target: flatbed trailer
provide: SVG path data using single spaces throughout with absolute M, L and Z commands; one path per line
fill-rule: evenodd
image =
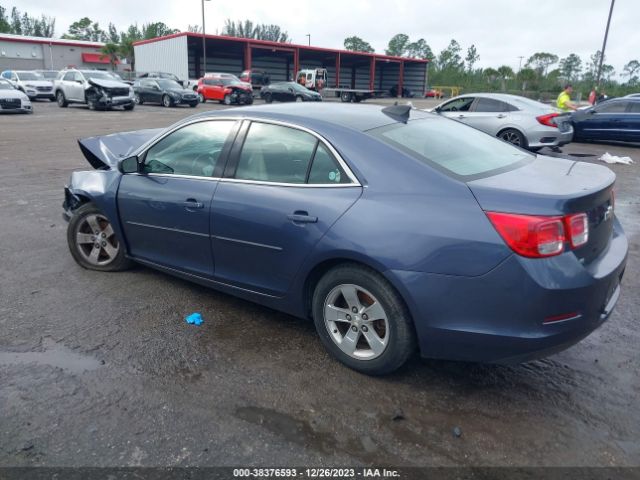
M 333 94 L 336 97 L 341 99 L 341 101 L 346 103 L 351 102 L 355 102 L 357 103 L 372 98 L 379 98 L 387 95 L 389 93 L 385 90 L 354 89 L 337 87 L 335 88 L 324 88 L 321 92 L 323 97 L 329 96 Z

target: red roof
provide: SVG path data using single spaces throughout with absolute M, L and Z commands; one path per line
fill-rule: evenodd
M 81 54 L 83 62 L 87 63 L 110 64 L 109 56 L 101 53 L 89 53 L 85 52 Z M 116 60 L 115 64 L 119 64 L 121 62 L 118 60 Z
M 183 36 L 200 38 L 205 37 L 209 39 L 232 41 L 240 43 L 247 43 L 254 47 L 262 46 L 263 47 L 270 47 L 278 49 L 317 51 L 346 55 L 373 57 L 379 61 L 411 62 L 422 63 L 428 63 L 430 60 L 405 57 L 399 57 L 373 53 L 369 53 L 338 49 L 326 48 L 295 44 L 252 39 L 219 35 L 215 35 L 190 32 L 180 32 L 175 34 L 137 41 L 133 43 L 134 46 L 147 44 Z

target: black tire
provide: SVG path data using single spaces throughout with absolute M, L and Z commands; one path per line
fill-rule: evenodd
M 142 105 L 144 103 L 142 98 L 141 98 L 139 94 L 136 93 L 134 96 L 134 102 L 139 105 Z
M 198 93 L 198 99 L 200 103 L 205 103 L 206 101 L 206 99 L 202 93 Z
M 78 234 L 89 224 L 85 225 L 88 217 L 97 215 L 101 216 L 105 219 L 100 226 L 105 228 L 109 223 L 103 213 L 92 203 L 86 203 L 74 211 L 67 228 L 67 239 L 70 252 L 75 261 L 82 267 L 87 269 L 99 271 L 121 271 L 132 267 L 132 262 L 125 255 L 125 248 L 124 243 L 119 240 L 114 233 L 105 239 L 113 247 L 117 248 L 117 254 L 113 258 L 106 262 L 101 264 L 92 264 L 81 252 L 81 245 L 78 241 Z M 100 255 L 106 255 L 107 253 L 105 249 L 101 247 Z
M 64 94 L 61 90 L 60 90 L 56 92 L 56 100 L 59 107 L 64 108 L 68 107 L 68 102 Z
M 94 110 L 98 110 L 97 104 L 92 100 L 87 100 L 87 103 L 89 110 L 96 111 Z
M 304 98 L 300 95 L 298 95 L 295 97 L 295 101 L 298 102 L 303 102 L 304 100 Z
M 416 350 L 416 339 L 413 324 L 406 306 L 400 296 L 389 282 L 376 272 L 370 268 L 357 264 L 348 263 L 336 267 L 326 273 L 317 284 L 314 290 L 312 302 L 312 309 L 315 326 L 322 342 L 332 355 L 345 365 L 362 373 L 373 375 L 381 375 L 393 372 L 402 366 Z M 353 358 L 340 349 L 330 335 L 324 316 L 325 301 L 330 293 L 335 287 L 347 284 L 353 284 L 368 290 L 377 300 L 383 308 L 388 318 L 388 338 L 386 347 L 377 357 L 365 360 Z
M 232 100 L 230 95 L 226 94 L 221 102 L 221 103 L 225 105 L 230 105 L 232 104 Z
M 249 97 L 244 104 L 249 105 L 253 104 L 253 97 Z
M 342 102 L 347 103 L 351 102 L 352 98 L 352 96 L 351 92 L 342 92 L 340 96 Z
M 272 94 L 267 92 L 267 93 L 264 94 L 264 101 L 269 104 L 273 102 Z
M 166 94 L 162 96 L 162 105 L 167 108 L 172 107 L 174 106 L 174 102 L 172 98 L 168 95 Z
M 197 107 L 198 103 L 199 102 L 191 102 L 193 103 L 189 103 L 189 107 L 193 108 Z
M 131 103 L 131 104 L 126 105 L 122 108 L 126 111 L 130 111 L 134 110 L 135 106 L 135 103 Z
M 49 101 L 51 102 L 55 102 L 56 101 L 56 97 L 54 95 L 53 97 L 49 97 Z
M 508 128 L 498 133 L 498 138 L 502 139 L 502 140 L 512 144 L 523 148 L 527 148 L 527 143 L 526 139 L 523 134 L 519 131 L 515 129 Z

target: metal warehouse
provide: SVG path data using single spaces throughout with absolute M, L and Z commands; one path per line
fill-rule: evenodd
M 173 35 L 140 41 L 134 44 L 137 71 L 162 71 L 172 73 L 183 79 L 194 79 L 202 77 L 205 72 L 224 72 L 237 74 L 246 69 L 267 70 L 272 81 L 285 81 L 293 79 L 297 71 L 308 68 L 326 68 L 329 76 L 327 86 L 347 88 L 377 90 L 388 90 L 397 84 L 399 93 L 403 87 L 418 93 L 425 91 L 427 60 L 398 57 L 259 40 L 215 35 L 204 35 L 206 46 L 206 66 L 203 60 L 203 33 L 182 32 Z
M 7 34 L 0 34 L 0 71 L 9 69 L 16 70 L 30 70 L 34 69 L 53 70 L 58 70 L 71 65 L 81 68 L 95 68 L 106 69 L 110 68 L 108 58 L 102 55 L 101 49 L 105 44 L 98 42 L 94 42 L 24 36 Z

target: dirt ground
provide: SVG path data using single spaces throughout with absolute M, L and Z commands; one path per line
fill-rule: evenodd
M 328 358 L 311 324 L 142 267 L 111 275 L 84 270 L 75 264 L 68 252 L 61 206 L 64 186 L 72 170 L 89 169 L 75 142 L 80 137 L 168 125 L 195 112 L 191 109 L 142 106 L 132 111 L 93 112 L 83 107 L 59 108 L 54 103 L 36 102 L 34 115 L 0 116 L 0 466 L 333 465 L 640 466 L 640 325 L 640 149 L 626 146 L 570 144 L 561 155 L 594 163 L 603 152 L 634 157 L 636 164 L 610 166 L 618 174 L 615 209 L 630 238 L 629 260 L 618 305 L 610 320 L 580 344 L 547 359 L 516 366 L 482 365 L 415 359 L 399 373 L 382 378 L 367 378 Z M 186 324 L 183 317 L 198 310 L 206 320 L 200 328 Z M 195 111 L 222 107 L 207 103 Z M 418 99 L 417 107 L 434 104 Z

